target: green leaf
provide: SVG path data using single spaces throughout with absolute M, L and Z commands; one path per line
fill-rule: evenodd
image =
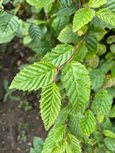
M 43 145 L 43 140 L 42 139 L 38 137 L 34 137 L 33 142 L 33 148 L 31 148 L 30 153 L 39 153 L 37 152 L 41 153 Z
M 19 21 L 17 17 L 7 13 L 2 12 L 4 13 L 0 13 L 0 43 L 2 43 L 9 42 L 15 35 L 19 28 Z
M 110 10 L 114 12 L 115 12 L 115 0 L 107 0 L 107 3 L 103 6 Z
M 82 109 L 87 105 L 90 95 L 90 80 L 89 78 L 87 69 L 82 64 L 78 62 L 74 62 L 73 60 L 73 62 L 66 64 L 62 70 L 62 82 L 65 89 L 66 89 L 67 95 L 68 96 L 71 103 L 74 109 L 79 112 Z
M 52 84 L 49 84 L 42 89 L 42 93 L 40 103 L 40 111 L 42 119 L 44 123 L 45 129 L 47 130 L 53 125 L 59 114 L 61 105 L 61 97 L 59 89 L 56 85 L 55 83 L 50 83 Z
M 106 138 L 105 140 L 105 144 L 107 148 L 111 151 L 115 151 L 115 139 L 111 138 Z
M 42 33 L 40 27 L 34 24 L 31 24 L 29 28 L 29 32 L 30 36 L 33 40 L 34 41 L 39 41 L 41 39 L 42 35 Z
M 16 88 L 17 89 L 25 91 L 27 90 L 29 91 L 36 90 L 47 85 L 48 84 L 52 82 L 56 74 L 56 67 L 53 66 L 53 65 L 46 62 L 37 62 L 33 64 L 26 67 L 20 72 L 17 74 L 10 86 L 10 89 Z
M 53 34 L 57 37 L 62 29 L 69 23 L 69 18 L 65 16 L 58 16 L 52 21 L 51 26 L 53 30 Z
M 61 126 L 55 127 L 50 131 L 45 141 L 43 148 L 42 153 L 52 153 L 52 152 L 60 143 L 61 142 L 63 141 L 65 133 L 65 128 L 62 124 Z
M 86 37 L 86 46 L 88 49 L 88 54 L 92 54 L 96 53 L 97 49 L 97 43 L 98 45 L 97 39 L 95 35 L 95 33 L 91 32 L 89 32 Z
M 95 54 L 87 54 L 87 55 L 85 59 L 86 65 L 94 69 L 99 65 L 99 57 Z
M 64 140 L 60 142 L 59 142 L 57 146 L 55 146 L 55 147 L 52 151 L 52 153 L 65 153 L 65 147 Z
M 79 10 L 75 13 L 73 20 L 73 32 L 76 32 L 77 31 L 85 25 L 89 23 L 89 21 L 91 21 L 95 15 L 95 11 L 91 9 L 87 8 L 83 8 Z
M 75 50 L 73 47 L 73 46 L 66 44 L 59 44 L 61 45 L 57 45 L 55 48 L 54 47 L 50 53 L 46 54 L 44 58 L 42 59 L 51 63 L 57 67 L 63 64 L 70 58 L 71 58 L 71 57 L 73 54 Z
M 107 39 L 106 41 L 108 45 L 109 44 L 115 43 L 115 35 L 110 35 Z
M 83 134 L 88 135 L 92 134 L 96 129 L 96 120 L 93 113 L 89 110 L 87 111 L 86 111 L 84 116 L 81 118 L 80 123 L 80 127 Z
M 58 40 L 63 43 L 74 43 L 78 41 L 78 37 L 77 34 L 72 31 L 72 29 L 71 25 L 69 25 L 65 27 L 60 33 L 58 37 Z
M 59 0 L 61 1 L 57 1 L 58 5 L 59 6 L 57 11 L 56 14 L 58 16 L 69 16 L 73 14 L 76 10 L 76 6 L 74 1 L 72 0 Z
M 67 136 L 68 140 L 67 138 L 66 152 L 69 153 L 81 153 L 81 147 L 79 142 L 75 136 L 71 134 L 68 134 L 68 138 Z
M 91 84 L 91 89 L 95 90 L 95 91 L 101 88 L 104 82 L 105 76 L 101 71 L 100 69 L 96 69 L 91 71 L 90 70 L 89 76 L 90 74 Z
M 81 61 L 85 58 L 88 51 L 87 47 L 86 47 L 85 43 L 82 43 L 78 49 L 76 55 L 74 57 L 75 60 L 80 61 Z
M 108 75 L 107 77 L 106 75 L 105 83 L 104 81 L 103 88 L 109 88 L 113 86 L 115 86 L 115 76 Z
M 107 3 L 107 0 L 89 0 L 88 5 L 89 7 L 93 8 L 97 8 L 101 6 L 102 6 L 102 5 Z
M 92 104 L 92 108 L 96 115 L 99 116 L 103 115 L 106 116 L 108 115 L 111 109 L 112 103 L 112 97 L 108 94 L 107 90 L 103 89 L 101 89 L 95 96 L 93 101 Z
M 98 18 L 107 23 L 113 26 L 115 26 L 115 14 L 109 10 L 104 8 L 105 9 L 100 9 L 96 14 Z
M 69 121 L 68 126 L 69 124 L 69 130 L 71 133 L 72 134 L 78 138 L 82 137 L 81 136 L 80 123 L 79 125 L 80 119 L 81 118 L 77 116 L 72 113 L 73 114 L 69 115 Z
M 115 105 L 114 105 L 111 110 L 110 113 L 109 117 L 111 118 L 115 118 Z M 114 92 L 115 94 L 115 89 Z
M 52 4 L 54 0 L 26 0 L 29 4 L 37 8 L 37 9 L 41 9 L 44 8 L 46 12 L 50 12 L 49 11 L 51 8 Z
M 103 133 L 106 137 L 115 138 L 115 133 L 109 130 L 104 130 Z
M 115 44 L 112 44 L 110 47 L 110 51 L 114 54 L 115 54 Z

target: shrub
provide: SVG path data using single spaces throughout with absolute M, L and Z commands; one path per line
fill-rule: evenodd
M 15 0 L 13 3 L 14 8 L 9 11 L 5 11 L 5 4 L 7 1 L 3 0 L 1 4 L 0 21 L 0 43 L 6 43 L 12 40 L 16 36 L 20 38 L 24 44 L 32 49 L 40 57 L 39 61 L 27 66 L 16 75 L 10 86 L 10 89 L 17 89 L 25 91 L 35 91 L 41 88 L 40 110 L 41 116 L 46 130 L 50 130 L 45 142 L 39 147 L 39 142 L 38 145 L 39 151 L 31 148 L 31 153 L 36 153 L 40 152 L 45 153 L 75 153 L 86 152 L 99 153 L 103 152 L 110 153 L 115 152 L 115 129 L 111 118 L 115 118 L 115 106 L 112 101 L 115 96 L 115 68 L 114 70 L 115 62 L 115 36 L 110 34 L 114 32 L 115 24 L 115 0 L 62 0 L 58 1 L 54 0 L 25 0 L 27 1 Z M 25 11 L 30 17 L 26 16 L 26 21 L 21 19 Z M 34 147 L 38 147 L 35 144 Z M 107 45 L 106 42 L 106 37 L 107 39 Z

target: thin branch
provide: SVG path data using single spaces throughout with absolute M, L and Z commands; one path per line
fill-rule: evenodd
M 57 77 L 62 67 L 70 61 L 71 61 L 73 57 L 76 53 L 78 48 L 79 48 L 78 44 L 75 48 L 75 51 L 74 52 L 67 61 L 65 61 L 62 65 L 58 66 L 56 74 L 53 80 L 55 83 L 57 79 Z

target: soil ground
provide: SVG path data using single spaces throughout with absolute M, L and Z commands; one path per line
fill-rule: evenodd
M 10 43 L 6 45 L 0 45 L 0 153 L 29 153 L 29 150 L 32 144 L 33 138 L 34 136 L 38 136 L 43 138 L 43 140 L 46 136 L 46 133 L 43 126 L 40 116 L 38 108 L 39 108 L 39 102 L 38 104 L 39 99 L 39 95 L 37 98 L 36 94 L 32 93 L 26 97 L 32 107 L 32 109 L 28 111 L 25 111 L 20 108 L 19 107 L 20 101 L 13 101 L 12 98 L 7 99 L 7 101 L 3 102 L 4 95 L 6 94 L 3 87 L 3 81 L 7 79 L 10 83 L 14 77 L 18 70 L 18 65 L 23 64 L 28 62 L 26 61 L 27 57 L 29 57 L 33 56 L 33 55 L 32 51 L 22 45 L 18 40 L 15 40 Z M 14 95 L 20 97 L 22 96 L 22 92 L 15 91 Z

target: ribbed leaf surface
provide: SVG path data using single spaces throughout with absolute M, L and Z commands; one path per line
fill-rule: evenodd
M 63 64 L 71 57 L 75 50 L 71 45 L 65 44 L 60 44 L 62 45 L 57 45 L 56 47 L 52 49 L 52 51 L 45 56 L 43 60 L 47 61 L 51 63 L 57 67 Z
M 91 52 L 91 54 L 96 52 L 97 50 L 97 42 L 98 44 L 97 39 L 94 33 L 91 32 L 90 31 L 86 37 L 86 45 L 88 49 L 89 53 L 88 51 L 89 55 Z
M 89 74 L 90 74 L 91 82 L 91 88 L 96 91 L 96 90 L 101 88 L 104 82 L 105 77 L 104 73 L 101 73 L 103 72 L 99 69 L 94 69 L 96 70 L 92 70 Z
M 73 21 L 73 32 L 75 32 L 81 28 L 85 25 L 89 23 L 89 21 L 91 21 L 95 15 L 95 11 L 91 9 L 87 8 L 83 8 L 79 10 L 75 13 Z
M 106 138 L 105 140 L 105 144 L 106 146 L 109 150 L 114 152 L 115 150 L 115 139 L 110 138 Z
M 3 41 L 4 43 L 6 38 L 6 42 L 11 39 L 13 38 L 14 34 L 18 31 L 19 25 L 19 21 L 17 17 L 7 13 L 0 13 L 0 40 L 1 44 Z
M 68 134 L 68 138 L 67 142 L 68 140 L 67 144 L 68 142 L 67 146 L 68 145 L 66 149 L 66 153 L 81 153 L 81 147 L 79 142 L 75 136 L 71 134 Z
M 93 113 L 89 110 L 85 113 L 84 117 L 81 118 L 80 123 L 80 127 L 83 134 L 89 135 L 95 131 L 96 129 L 96 120 Z
M 58 37 L 58 40 L 63 43 L 75 43 L 78 39 L 78 38 L 77 34 L 72 31 L 72 27 L 69 25 L 70 26 L 66 26 L 60 33 Z
M 98 116 L 103 115 L 107 116 L 109 113 L 111 109 L 112 103 L 112 97 L 108 94 L 107 90 L 103 89 L 99 91 L 95 96 L 92 104 L 92 108 L 96 114 Z
M 43 147 L 42 153 L 52 153 L 52 152 L 58 145 L 58 143 L 59 145 L 61 141 L 62 142 L 65 132 L 65 128 L 62 124 L 61 126 L 54 128 L 51 130 L 46 139 Z
M 10 89 L 15 88 L 17 89 L 26 91 L 27 90 L 29 91 L 36 90 L 52 82 L 56 74 L 56 67 L 53 66 L 53 65 L 46 62 L 37 62 L 33 64 L 26 67 L 20 72 L 17 74 L 12 83 L 10 87 Z
M 88 6 L 93 8 L 97 8 L 101 6 L 102 6 L 102 5 L 107 3 L 107 0 L 89 0 L 88 5 Z
M 114 12 L 115 12 L 115 0 L 107 0 L 107 4 L 105 6 L 106 8 Z
M 62 142 L 58 143 L 57 147 L 56 145 L 52 152 L 53 153 L 65 153 L 65 146 L 64 141 L 60 141 Z
M 46 7 L 46 6 L 51 4 L 54 0 L 26 0 L 29 4 L 36 7 L 40 9 L 41 8 Z
M 113 26 L 115 26 L 115 14 L 109 10 L 107 9 L 102 9 L 100 10 L 96 13 L 97 17 L 101 19 L 103 21 Z
M 39 41 L 41 39 L 42 35 L 42 33 L 40 27 L 34 24 L 31 24 L 29 30 L 30 37 L 34 40 L 32 41 Z
M 113 138 L 115 138 L 115 133 L 109 130 L 104 130 L 103 133 L 106 137 Z
M 57 16 L 69 16 L 73 14 L 76 10 L 76 7 L 74 3 L 76 3 L 72 0 L 59 0 L 61 1 L 57 1 L 58 5 L 59 5 L 58 10 L 56 13 Z
M 74 109 L 76 109 L 76 111 L 80 111 L 85 105 L 87 105 L 89 99 L 90 93 L 90 80 L 89 78 L 87 69 L 80 63 L 78 62 L 73 62 L 66 64 L 66 65 L 62 70 L 62 82 L 65 89 L 66 89 L 67 95 L 68 96 L 71 103 Z
M 69 20 L 69 18 L 65 16 L 57 16 L 53 21 L 51 25 L 52 29 L 53 31 L 54 29 L 54 35 L 57 37 L 62 29 L 68 24 Z
M 61 97 L 59 89 L 56 85 L 55 83 L 50 83 L 52 84 L 49 84 L 43 88 L 40 102 L 40 110 L 42 119 L 44 123 L 45 129 L 47 130 L 52 126 L 59 114 L 61 105 Z

